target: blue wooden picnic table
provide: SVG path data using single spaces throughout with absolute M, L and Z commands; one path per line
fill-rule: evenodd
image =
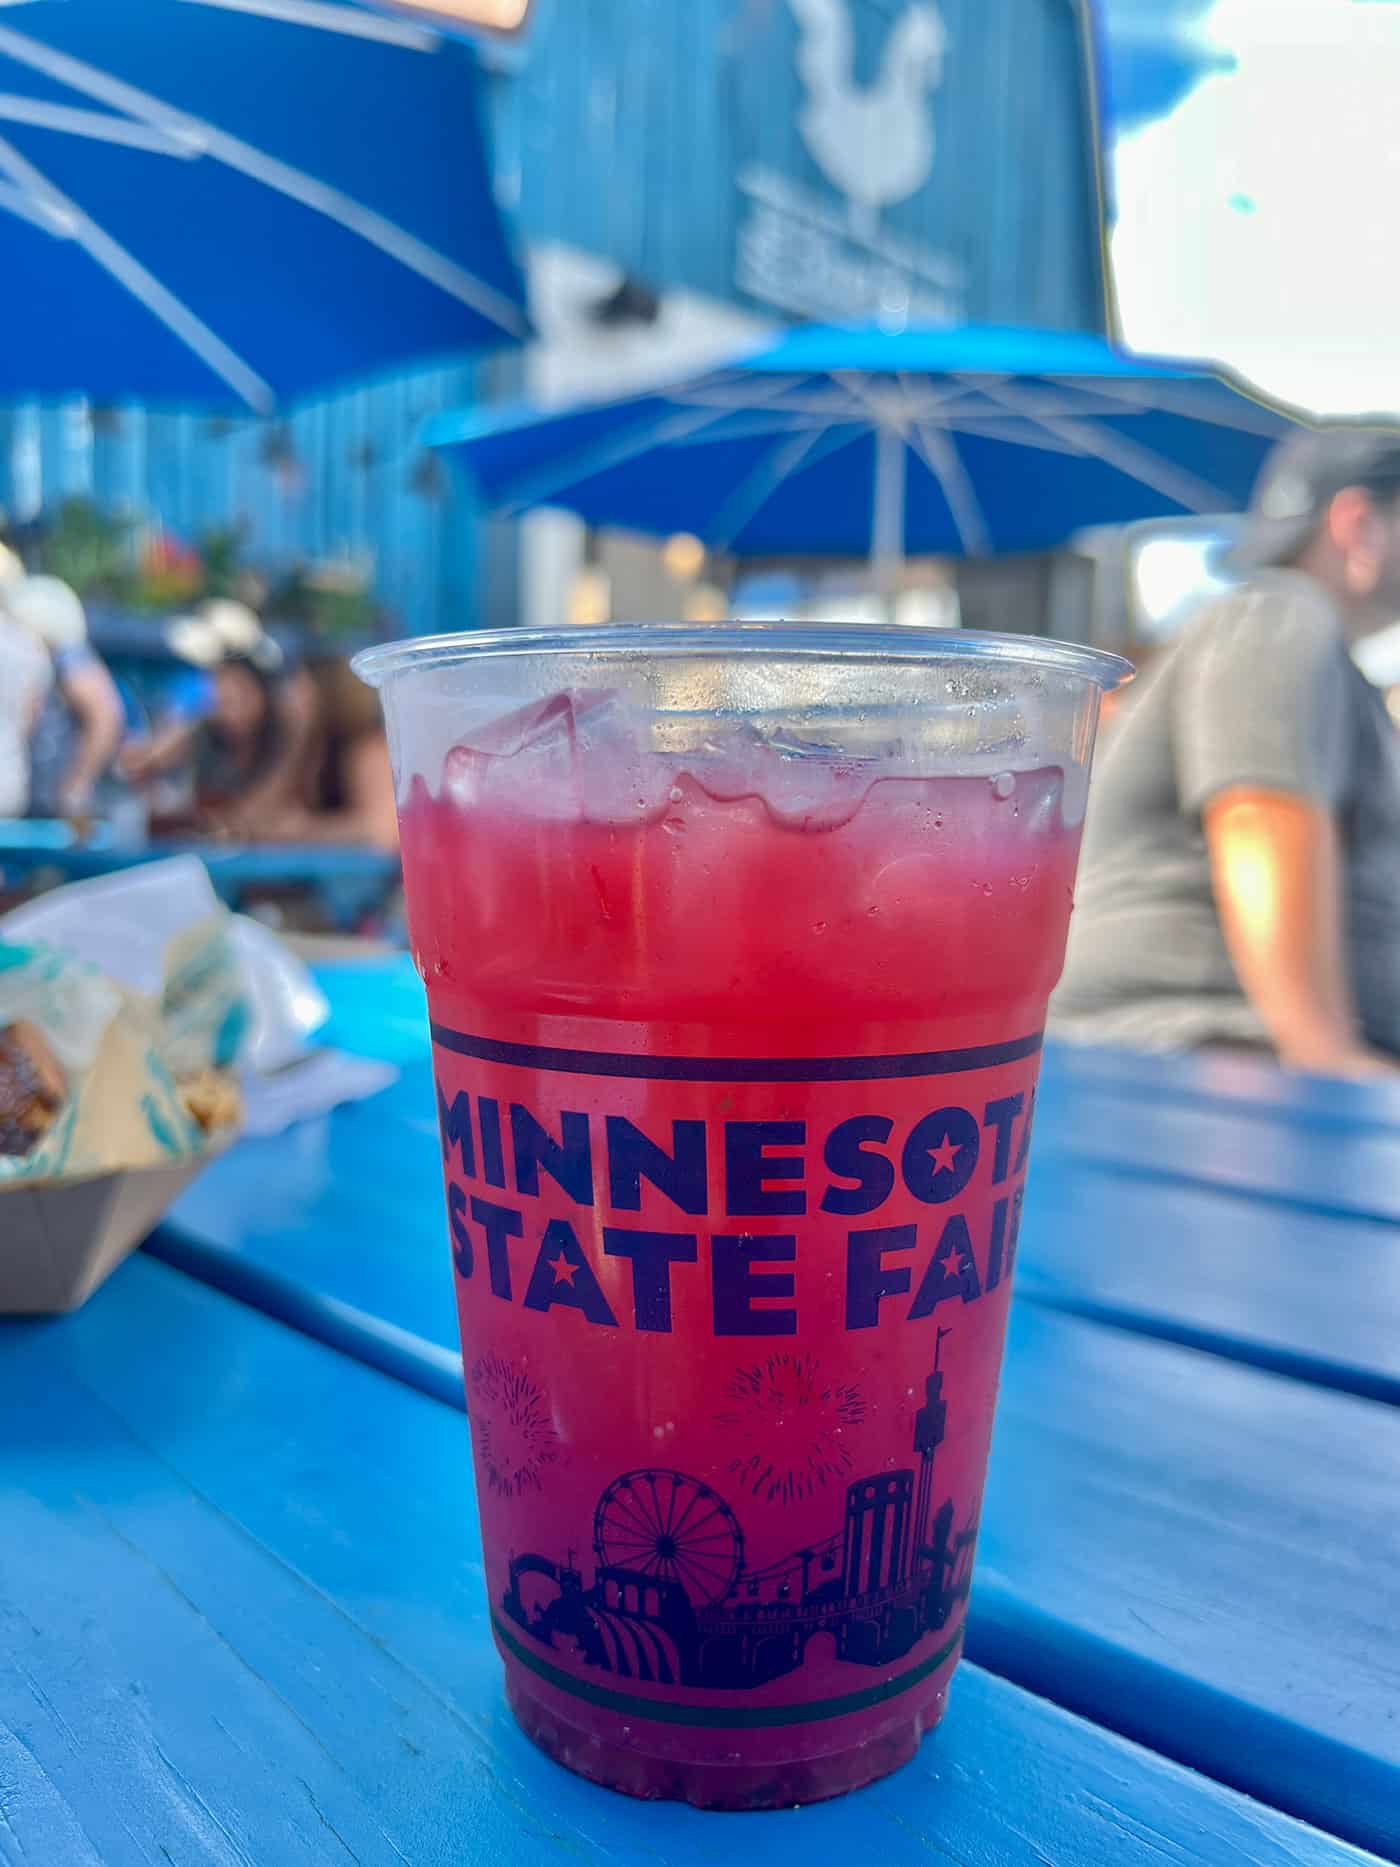
M 859 1795 L 794 1811 L 734 1819 L 631 1801 L 566 1774 L 533 1749 L 505 1711 L 485 1613 L 466 1435 L 459 1417 L 430 1399 L 159 1264 L 136 1258 L 77 1316 L 50 1324 L 0 1324 L 4 1558 L 0 1565 L 0 1860 L 6 1867 L 305 1866 L 347 1860 L 369 1867 L 461 1867 L 461 1863 L 661 1862 L 686 1867 L 782 1855 L 818 1867 L 874 1858 L 901 1867 L 936 1861 L 1138 1867 L 1204 1861 L 1264 1867 L 1363 1867 L 1369 1856 L 976 1667 L 962 1667 L 944 1726 L 906 1770 Z
M 1343 1843 L 1400 1861 L 1400 1298 L 1400 1237 L 1377 1212 L 1387 1187 L 1326 1209 L 1290 1195 L 1352 1132 L 1385 1141 L 1388 1107 L 1268 1077 L 1193 1082 L 1189 1067 L 1054 1053 L 1047 1060 L 999 1423 L 963 1672 L 948 1727 L 900 1777 L 841 1805 L 744 1825 L 756 1851 L 785 1819 L 808 1824 L 796 1846 L 818 1861 L 874 1846 L 898 1859 L 1255 1861 L 1354 1859 Z M 0 1336 L 0 1423 L 51 1369 L 55 1386 L 27 1404 L 53 1423 L 77 1409 L 140 1442 L 112 1459 L 140 1500 L 139 1528 L 190 1512 L 180 1486 L 277 1565 L 264 1610 L 201 1572 L 224 1557 L 181 1555 L 175 1584 L 217 1636 L 189 1676 L 246 1762 L 278 1754 L 283 1729 L 250 1678 L 228 1704 L 227 1654 L 255 1642 L 259 1677 L 303 1731 L 257 1809 L 272 1824 L 292 1820 L 286 1785 L 300 1770 L 306 1803 L 355 1828 L 361 1860 L 437 1861 L 434 1794 L 457 1809 L 465 1859 L 502 1845 L 499 1826 L 543 1805 L 519 1859 L 567 1850 L 697 1860 L 732 1853 L 731 1828 L 681 1810 L 639 1810 L 555 1772 L 517 1738 L 502 1707 L 476 1572 L 434 1102 L 417 983 L 405 961 L 325 971 L 335 1042 L 400 1063 L 401 1080 L 379 1096 L 267 1142 L 243 1142 L 186 1195 L 153 1245 L 75 1320 L 13 1333 L 26 1361 Z M 134 1536 L 82 1457 L 83 1431 L 49 1424 L 55 1455 L 27 1454 L 35 1592 L 51 1570 L 78 1596 L 85 1534 Z M 55 1633 L 50 1659 L 72 1696 L 45 1712 L 51 1756 L 95 1726 L 116 1749 L 166 1741 L 155 1723 L 111 1711 L 140 1643 L 102 1657 L 72 1653 Z M 169 1819 L 159 1795 L 197 1795 L 228 1826 L 241 1772 L 211 1737 L 170 1774 L 126 1772 L 154 1789 L 135 1825 Z M 383 1716 L 355 1724 L 356 1689 L 373 1705 L 420 1703 L 384 1679 L 391 1660 L 451 1711 L 450 1730 L 410 1738 L 429 1763 L 396 1776 Z M 1170 1171 L 1178 1126 L 1152 1127 L 1161 1109 L 1219 1135 L 1234 1177 Z M 75 1763 L 55 1780 L 46 1759 L 34 1794 L 60 1822 L 102 1794 Z M 1104 1106 L 1119 1111 L 1132 1146 L 1097 1148 Z M 332 1858 L 313 1827 L 275 1859 Z M 236 1859 L 272 1859 L 235 1821 Z M 451 1753 L 460 1773 L 448 1786 L 433 1775 Z M 344 1648 L 322 1652 L 331 1613 Z M 160 1562 L 180 1547 L 167 1525 Z
M 306 886 L 316 894 L 334 927 L 350 930 L 389 894 L 399 875 L 398 856 L 360 845 L 306 844 L 246 844 L 200 839 L 153 840 L 134 845 L 112 837 L 105 825 L 97 825 L 87 837 L 80 837 L 64 822 L 0 820 L 0 879 L 21 879 L 42 870 L 53 870 L 66 881 L 83 880 L 178 855 L 194 854 L 204 862 L 216 891 L 229 906 L 239 907 L 250 890 Z

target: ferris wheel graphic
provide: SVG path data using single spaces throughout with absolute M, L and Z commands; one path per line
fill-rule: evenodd
M 610 1483 L 599 1499 L 594 1519 L 594 1547 L 600 1567 L 615 1568 L 680 1584 L 695 1607 L 712 1605 L 730 1592 L 743 1567 L 743 1535 L 732 1509 L 711 1487 L 681 1472 L 649 1468 L 630 1471 Z

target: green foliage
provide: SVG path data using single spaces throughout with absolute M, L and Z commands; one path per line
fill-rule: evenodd
M 84 599 L 160 615 L 188 609 L 209 598 L 230 598 L 253 604 L 270 621 L 298 624 L 325 642 L 336 646 L 373 637 L 378 619 L 366 566 L 350 560 L 297 565 L 266 598 L 262 580 L 247 560 L 244 532 L 234 525 L 211 529 L 191 545 L 159 527 L 144 526 L 104 511 L 87 498 L 68 498 L 38 527 L 24 551 L 31 570 L 62 578 Z
M 75 497 L 64 500 L 41 532 L 36 547 L 26 551 L 31 570 L 58 577 L 75 589 L 81 597 L 122 600 L 129 586 L 134 568 L 134 535 L 130 523 L 104 512 L 87 499 Z
M 378 613 L 363 569 L 352 563 L 327 563 L 298 566 L 273 592 L 266 607 L 269 619 L 300 624 L 321 640 L 335 645 L 369 638 L 374 633 Z

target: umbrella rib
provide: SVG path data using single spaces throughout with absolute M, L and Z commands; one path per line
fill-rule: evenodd
M 165 286 L 30 163 L 6 140 L 0 137 L 0 172 L 5 174 L 44 211 L 106 271 L 195 353 L 253 409 L 261 413 L 272 406 L 274 399 L 270 386 Z
M 698 406 L 724 407 L 730 413 L 759 412 L 814 421 L 825 426 L 848 415 L 849 401 L 833 396 L 791 399 L 794 391 L 809 387 L 812 379 L 806 376 L 777 379 L 762 390 L 756 389 L 754 375 L 736 372 L 733 377 L 720 380 L 704 379 L 665 392 L 678 402 L 684 400 Z
M 27 221 L 46 233 L 56 237 L 65 237 L 70 229 L 66 216 L 61 216 L 57 208 L 36 200 L 24 190 L 8 182 L 1 182 L 0 187 L 0 210 Z
M 8 93 L 0 93 L 0 119 L 174 157 L 191 158 L 199 153 L 188 140 L 180 140 L 163 130 L 130 120 Z
M 1184 383 L 1165 378 L 1157 391 L 1142 390 L 1137 392 L 1127 383 L 1094 380 L 1095 392 L 1116 403 L 1125 404 L 1132 410 L 1149 414 L 1157 410 L 1214 426 L 1229 428 L 1267 439 L 1276 438 L 1283 430 L 1287 418 L 1270 410 L 1262 400 L 1252 401 L 1246 389 L 1237 389 L 1215 378 L 1217 386 L 1226 389 L 1243 407 L 1232 406 L 1218 410 L 1194 405 L 1202 402 L 1204 383 Z M 1177 396 L 1185 397 L 1184 401 L 1173 400 Z
M 687 409 L 675 412 L 671 420 L 653 429 L 641 421 L 621 435 L 614 434 L 525 479 L 500 502 L 499 509 L 510 515 L 540 504 L 567 503 L 563 498 L 573 482 L 627 462 L 651 448 L 686 439 L 701 428 L 719 423 L 731 411 Z
M 942 425 L 946 432 L 990 440 L 1011 446 L 1017 446 L 1077 458 L 1082 457 L 1082 448 L 1041 428 L 1031 431 L 1026 427 L 1028 418 L 1024 416 L 998 418 L 994 415 L 946 418 Z
M 190 4 L 199 4 L 225 10 L 266 17 L 286 23 L 302 25 L 347 36 L 369 39 L 421 51 L 436 50 L 441 36 L 428 27 L 318 0 L 185 0 Z
M 988 549 L 988 533 L 985 518 L 956 451 L 945 438 L 940 445 L 935 431 L 923 431 L 923 424 L 915 412 L 919 398 L 914 392 L 919 387 L 902 371 L 893 377 L 902 399 L 886 407 L 868 385 L 868 379 L 855 372 L 840 372 L 837 379 L 866 411 L 878 434 L 893 434 L 902 450 L 917 453 L 941 489 L 965 552 L 971 556 Z M 901 523 L 907 529 L 907 514 Z
M 0 27 L 0 51 L 52 78 L 185 141 L 192 141 L 197 150 L 346 228 L 510 333 L 524 336 L 528 327 L 522 314 L 510 300 L 412 234 L 330 186 L 206 122 L 88 64 L 6 27 Z
M 965 552 L 974 556 L 991 548 L 986 520 L 964 467 L 951 443 L 935 429 L 927 429 L 922 419 L 893 420 L 869 388 L 866 379 L 858 373 L 841 372 L 838 378 L 854 399 L 869 411 L 869 417 L 879 428 L 896 433 L 900 446 L 916 452 L 940 486 Z M 910 413 L 917 399 L 912 392 L 916 387 L 903 372 L 895 377 Z
M 1081 454 L 1099 460 L 1187 510 L 1202 514 L 1230 510 L 1232 502 L 1226 494 L 1142 445 L 1108 430 L 1087 428 L 1078 420 L 1041 415 L 1029 418 L 1036 425 L 1076 447 Z M 1018 413 L 1014 400 L 1003 388 L 992 393 L 1011 413 Z
M 958 531 L 965 552 L 970 556 L 986 555 L 991 549 L 989 526 L 965 466 L 947 433 L 917 421 L 909 431 L 912 447 L 939 485 Z
M 768 409 L 758 406 L 750 412 L 735 408 L 722 411 L 727 421 L 723 439 L 774 438 L 810 432 L 821 432 L 834 424 L 830 418 L 821 419 L 807 415 L 797 418 L 780 409 Z M 702 434 L 696 444 L 704 444 L 709 437 Z M 678 407 L 700 405 L 675 403 Z
M 817 444 L 831 430 L 818 428 L 798 433 L 784 445 L 769 450 L 731 493 L 706 532 L 707 541 L 722 549 L 728 546 L 747 523 L 753 519 L 799 467 Z
M 1019 379 L 1003 374 L 958 373 L 954 379 L 959 389 L 951 401 L 967 398 L 965 405 L 956 405 L 950 413 L 975 419 L 982 411 L 979 403 L 995 402 L 997 389 L 1007 388 L 1017 395 L 1016 414 L 1025 418 L 1099 419 L 1121 413 L 1128 417 L 1160 412 L 1202 424 L 1241 431 L 1267 439 L 1279 434 L 1283 418 L 1259 402 L 1251 415 L 1238 407 L 1214 408 L 1203 403 L 1204 383 L 1147 377 L 1134 382 L 1111 378 L 1044 375 Z M 1250 404 L 1247 390 L 1232 390 L 1216 381 L 1242 404 Z M 941 424 L 951 426 L 951 417 L 939 414 Z
M 1052 433 L 1061 432 L 1070 442 L 1169 499 L 1199 514 L 1230 511 L 1235 503 L 1228 494 L 1139 443 L 1101 429 L 1087 430 L 1075 421 L 1053 421 L 1045 423 Z

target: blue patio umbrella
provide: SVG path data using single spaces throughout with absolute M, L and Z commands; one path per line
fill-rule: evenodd
M 1129 356 L 1094 336 L 1016 328 L 970 327 L 900 333 L 806 327 L 753 357 L 666 387 L 557 412 L 469 410 L 436 416 L 426 437 L 470 468 L 488 503 L 510 510 L 557 504 L 590 521 L 655 534 L 693 532 L 712 547 L 745 557 L 813 555 L 874 558 L 886 578 L 905 555 L 973 555 L 1052 548 L 1082 527 L 1239 508 L 1265 455 L 1292 420 L 1210 365 Z
M 405 362 L 518 340 L 527 333 L 522 281 L 492 196 L 478 110 L 478 74 L 471 50 L 412 19 L 348 0 L 7 0 L 0 20 L 0 397 L 67 394 L 265 408 L 284 398 Z

